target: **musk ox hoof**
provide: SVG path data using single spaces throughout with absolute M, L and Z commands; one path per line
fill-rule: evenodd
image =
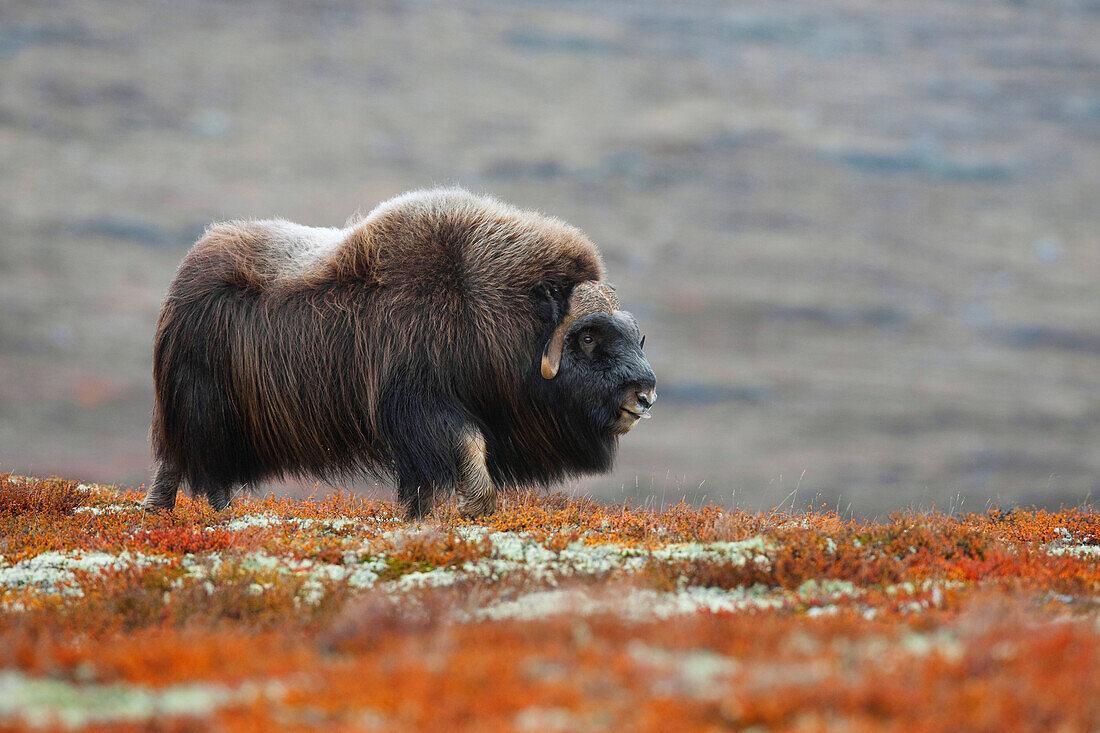
M 461 502 L 459 506 L 459 511 L 462 516 L 471 519 L 489 515 L 495 512 L 496 508 L 495 496 L 487 496 L 474 499 L 468 499 Z
M 222 511 L 228 508 L 232 500 L 234 493 L 227 487 L 213 491 L 207 495 L 210 504 L 215 511 Z

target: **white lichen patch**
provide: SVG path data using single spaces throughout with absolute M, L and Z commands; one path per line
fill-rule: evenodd
M 598 730 L 605 726 L 599 725 L 597 721 L 591 721 L 578 713 L 561 707 L 549 708 L 528 707 L 521 710 L 516 714 L 513 724 L 517 731 L 530 731 L 534 733 L 553 733 L 559 731 Z
M 137 513 L 143 510 L 141 506 L 135 503 L 117 503 L 101 507 L 93 506 L 80 506 L 73 509 L 73 512 L 77 514 L 86 513 L 94 516 L 125 513 Z
M 744 565 L 750 561 L 765 566 L 771 562 L 766 553 L 771 548 L 763 537 L 759 536 L 736 542 L 692 543 L 674 543 L 652 551 L 652 558 L 663 561 L 714 562 L 730 562 L 735 565 Z
M 1050 555 L 1063 556 L 1069 556 L 1079 558 L 1100 558 L 1100 546 L 1093 537 L 1087 536 L 1080 538 L 1076 538 L 1065 527 L 1057 527 L 1055 531 L 1059 538 L 1045 545 L 1040 548 Z
M 649 670 L 656 677 L 652 685 L 655 692 L 662 695 L 713 698 L 721 696 L 726 690 L 729 679 L 742 667 L 736 660 L 707 649 L 681 650 L 674 651 L 649 645 L 640 640 L 634 640 L 628 645 L 627 652 L 637 667 Z
M 335 532 L 343 532 L 355 529 L 366 531 L 371 531 L 399 523 L 401 520 L 383 517 L 366 519 L 360 519 L 348 517 L 322 518 L 305 518 L 297 520 L 301 528 L 308 529 L 316 527 Z
M 1051 555 L 1064 556 L 1069 556 L 1079 558 L 1100 559 L 1100 545 L 1085 545 L 1081 544 L 1073 545 L 1060 545 L 1052 544 L 1044 547 L 1045 552 Z
M 322 563 L 307 559 L 284 558 L 260 552 L 240 557 L 224 557 L 218 553 L 185 557 L 182 564 L 187 576 L 199 579 L 216 578 L 233 568 L 272 579 L 292 576 L 302 578 L 301 597 L 304 602 L 315 605 L 323 597 L 326 584 L 345 584 L 351 588 L 360 589 L 372 587 L 387 564 L 384 559 L 372 558 L 362 562 L 355 559 L 354 553 L 347 553 L 345 564 Z M 271 588 L 271 582 L 253 584 L 251 591 L 261 593 Z
M 232 531 L 238 531 L 251 528 L 289 527 L 295 530 L 320 530 L 322 534 L 329 533 L 343 533 L 356 530 L 368 535 L 399 522 L 391 518 L 379 518 L 366 520 L 349 517 L 317 518 L 284 517 L 268 513 L 244 514 L 228 520 L 223 524 L 207 527 L 207 531 L 212 531 L 218 527 Z
M 7 565 L 0 563 L 0 588 L 24 590 L 32 588 L 44 593 L 56 593 L 78 597 L 84 594 L 77 584 L 78 573 L 117 571 L 132 566 L 142 566 L 164 561 L 164 558 L 137 553 L 123 552 L 117 555 L 103 552 L 65 553 L 51 551 Z
M 251 528 L 269 528 L 275 526 L 281 526 L 289 522 L 293 522 L 297 520 L 283 518 L 275 515 L 267 514 L 254 514 L 250 515 L 243 515 L 227 521 L 224 525 L 219 526 L 230 531 L 238 531 Z M 211 526 L 206 528 L 207 532 L 212 531 L 217 527 Z
M 850 581 L 835 579 L 809 579 L 800 584 L 798 592 L 802 597 L 821 598 L 832 600 L 855 597 L 863 593 L 863 590 Z
M 271 697 L 278 694 L 277 687 L 266 688 L 248 684 L 235 689 L 217 685 L 205 684 L 179 685 L 153 689 L 129 685 L 113 685 L 75 684 L 62 680 L 34 678 L 15 672 L 0 672 L 0 720 L 19 720 L 32 727 L 55 727 L 76 728 L 94 724 L 137 723 L 175 717 L 201 717 L 227 706 L 252 702 L 261 695 Z
M 536 620 L 562 614 L 585 616 L 610 614 L 637 621 L 655 618 L 664 619 L 701 612 L 720 613 L 732 613 L 753 610 L 776 610 L 797 600 L 795 595 L 785 591 L 772 591 L 759 586 L 726 590 L 717 588 L 691 587 L 671 592 L 661 592 L 644 589 L 635 589 L 613 596 L 600 595 L 576 589 L 551 589 L 531 592 L 514 599 L 495 603 L 470 614 L 459 615 L 459 620 Z
M 966 650 L 964 644 L 958 639 L 946 632 L 921 633 L 912 632 L 905 635 L 901 641 L 901 648 L 912 656 L 922 657 L 934 653 L 954 662 L 962 659 Z
M 496 580 L 520 571 L 534 580 L 552 584 L 561 578 L 608 575 L 614 573 L 636 573 L 652 562 L 672 562 L 705 563 L 727 562 L 737 565 L 753 562 L 766 566 L 770 561 L 764 553 L 768 548 L 765 539 L 757 537 L 739 542 L 693 543 L 674 543 L 650 551 L 618 544 L 590 544 L 575 542 L 560 550 L 551 550 L 523 533 L 497 532 L 479 535 L 488 539 L 492 548 L 491 554 L 482 560 L 466 563 L 461 571 L 487 579 Z

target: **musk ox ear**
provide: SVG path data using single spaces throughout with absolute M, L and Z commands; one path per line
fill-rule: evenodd
M 541 375 L 548 380 L 555 378 L 559 370 L 567 332 L 571 324 L 579 318 L 592 313 L 601 312 L 611 315 L 618 309 L 618 301 L 613 288 L 609 285 L 586 280 L 575 287 L 570 298 L 568 311 L 551 336 L 544 349 L 541 364 Z
M 546 326 L 548 330 L 554 327 L 568 310 L 568 298 L 570 293 L 563 290 L 560 284 L 551 280 L 544 280 L 535 287 L 532 296 L 535 303 L 536 312 L 539 318 Z

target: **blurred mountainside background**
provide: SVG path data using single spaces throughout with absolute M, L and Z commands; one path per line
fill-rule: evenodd
M 0 470 L 136 485 L 148 478 L 152 335 L 161 299 L 181 257 L 210 220 L 275 216 L 328 227 L 407 189 L 453 183 L 561 217 L 585 230 L 601 249 L 625 306 L 638 317 L 659 382 L 655 416 L 624 438 L 617 470 L 566 487 L 614 502 L 716 501 L 763 509 L 811 499 L 863 515 L 909 506 L 982 510 L 988 505 L 1080 503 L 1100 493 L 1100 3 L 829 0 L 743 3 L 591 2 L 192 2 L 9 0 L 0 14 Z

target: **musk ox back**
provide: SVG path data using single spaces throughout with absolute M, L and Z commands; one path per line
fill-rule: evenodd
M 156 400 L 152 433 L 156 472 L 144 504 L 151 508 L 172 508 L 182 481 L 220 510 L 237 490 L 276 476 L 313 476 L 327 481 L 362 473 L 396 479 L 400 498 L 414 518 L 429 511 L 438 490 L 456 488 L 465 514 L 493 511 L 498 486 L 547 484 L 571 475 L 609 470 L 619 438 L 647 413 L 655 398 L 655 383 L 634 319 L 619 308 L 595 246 L 578 230 L 562 222 L 457 189 L 412 192 L 381 204 L 363 219 L 342 229 L 310 228 L 279 220 L 233 222 L 211 226 L 185 257 L 171 285 L 158 321 L 153 366 Z

